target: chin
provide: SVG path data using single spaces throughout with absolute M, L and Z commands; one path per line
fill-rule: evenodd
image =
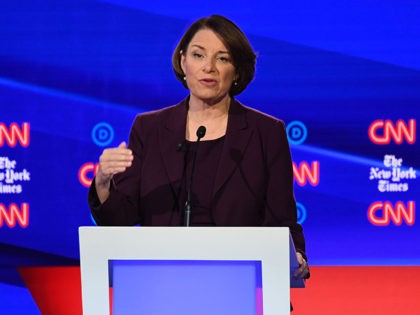
M 202 94 L 204 95 L 197 95 L 196 97 L 200 100 L 209 104 L 213 104 L 217 103 L 221 101 L 225 98 L 226 98 L 228 94 L 222 95 L 211 94 L 213 95 L 206 94 Z

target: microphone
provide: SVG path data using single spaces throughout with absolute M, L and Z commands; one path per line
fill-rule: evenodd
M 177 144 L 176 151 L 177 152 L 185 152 L 187 150 L 185 140 Z
M 206 129 L 205 126 L 201 126 L 197 129 L 196 133 L 197 137 L 197 142 L 202 138 L 204 137 L 206 133 Z
M 184 226 L 190 226 L 191 203 L 192 186 L 196 160 L 199 143 L 200 139 L 204 137 L 206 133 L 206 129 L 204 126 L 200 126 L 196 131 L 197 139 L 192 162 L 192 167 L 190 177 L 190 181 L 187 193 L 187 199 L 185 203 L 184 210 Z

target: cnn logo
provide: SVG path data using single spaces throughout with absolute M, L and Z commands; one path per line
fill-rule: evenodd
M 394 123 L 390 120 L 376 120 L 369 126 L 368 133 L 370 140 L 374 143 L 380 145 L 385 145 L 390 144 L 392 140 L 397 144 L 402 144 L 404 140 L 409 144 L 414 144 L 416 141 L 416 119 L 411 119 L 406 122 L 400 119 Z
M 320 180 L 320 162 L 318 161 L 312 161 L 311 165 L 310 166 L 308 162 L 304 161 L 299 164 L 299 165 L 294 162 L 293 163 L 293 170 L 294 178 L 296 182 L 299 186 L 304 186 L 308 183 L 313 186 L 317 186 L 319 184 Z
M 4 123 L 0 123 L 0 147 L 4 146 L 5 142 L 9 147 L 15 147 L 19 143 L 23 147 L 28 147 L 30 143 L 30 125 L 28 122 L 24 122 L 20 127 L 17 123 L 11 123 L 10 126 L 6 126 Z
M 85 187 L 89 187 L 91 184 L 93 179 L 97 172 L 99 165 L 98 163 L 87 162 L 80 167 L 78 173 L 78 178 L 80 183 Z
M 4 204 L 0 203 L 0 229 L 5 225 L 10 228 L 14 228 L 18 225 L 23 228 L 28 227 L 29 223 L 29 203 L 22 203 L 20 207 L 17 204 L 13 203 L 7 206 Z
M 380 226 L 388 226 L 392 223 L 398 226 L 402 225 L 403 222 L 409 226 L 414 225 L 415 221 L 415 201 L 408 201 L 406 205 L 400 201 L 396 202 L 394 206 L 389 200 L 384 202 L 378 201 L 371 204 L 368 210 L 368 219 L 373 225 Z

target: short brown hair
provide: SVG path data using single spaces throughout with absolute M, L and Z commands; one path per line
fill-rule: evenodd
M 237 75 L 236 85 L 233 83 L 228 94 L 233 95 L 237 95 L 241 93 L 253 79 L 255 74 L 256 53 L 253 50 L 250 43 L 244 33 L 240 30 L 238 26 L 228 19 L 219 15 L 214 15 L 199 19 L 190 26 L 184 34 L 176 47 L 172 56 L 172 65 L 176 76 L 186 88 L 188 88 L 184 79 L 185 75 L 181 67 L 181 54 L 186 52 L 189 44 L 196 33 L 200 30 L 205 29 L 209 29 L 213 31 L 221 37 L 221 39 L 228 49 Z

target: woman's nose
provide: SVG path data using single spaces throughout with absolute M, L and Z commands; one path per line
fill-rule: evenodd
M 213 58 L 207 58 L 209 59 L 205 59 L 203 67 L 203 71 L 207 72 L 210 73 L 208 72 L 213 72 L 215 69 L 215 60 L 211 59 Z

